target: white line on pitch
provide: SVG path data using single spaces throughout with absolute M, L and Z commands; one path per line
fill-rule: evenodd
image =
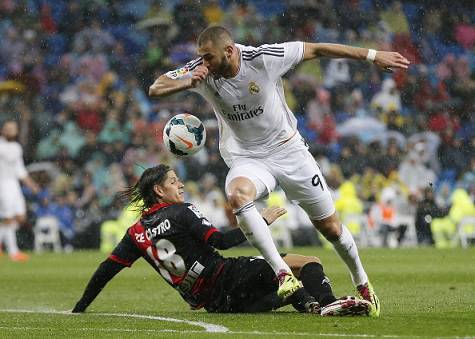
M 202 327 L 206 332 L 213 333 L 224 333 L 230 331 L 227 327 L 219 325 L 211 324 L 199 321 L 193 321 L 182 319 L 177 319 L 173 318 L 156 316 L 135 314 L 104 313 L 88 313 L 88 315 L 107 316 L 121 317 L 132 318 L 137 318 L 155 320 L 178 323 L 184 323 L 189 325 Z M 43 310 L 38 311 L 32 310 L 28 310 L 4 309 L 0 309 L 0 312 L 11 313 L 35 313 L 52 314 L 71 315 L 76 316 L 79 314 L 74 314 L 67 311 Z
M 409 336 L 387 335 L 356 334 L 323 333 L 293 332 L 271 332 L 249 331 L 227 331 L 219 334 L 233 334 L 256 335 L 256 336 L 263 335 L 270 336 L 268 335 L 283 336 L 312 336 L 335 337 L 349 337 L 372 338 L 378 337 L 379 338 L 423 338 L 420 336 Z M 163 333 L 172 333 L 189 334 L 204 333 L 204 331 L 192 330 L 155 329 L 130 329 L 108 328 L 68 328 L 61 331 L 83 331 L 115 332 L 122 332 Z M 17 330 L 21 331 L 28 330 L 44 330 L 50 332 L 57 332 L 51 328 L 39 327 L 10 327 L 0 326 L 0 329 L 5 330 Z M 459 337 L 455 336 L 451 337 L 436 337 L 440 339 L 473 339 L 475 336 L 461 336 Z M 209 334 L 213 334 L 210 331 Z
M 160 333 L 178 333 L 185 334 L 202 333 L 206 332 L 210 333 L 231 334 L 257 335 L 296 336 L 312 336 L 335 337 L 382 338 L 423 338 L 422 336 L 408 335 L 383 335 L 361 334 L 325 333 L 293 332 L 275 332 L 269 331 L 265 332 L 259 331 L 231 331 L 227 328 L 223 326 L 194 321 L 164 317 L 135 314 L 107 313 L 86 313 L 89 315 L 108 316 L 136 318 L 165 321 L 179 323 L 183 323 L 191 325 L 203 327 L 206 331 L 192 330 L 156 329 L 131 329 L 109 328 L 71 328 L 61 330 L 63 331 L 90 331 L 113 332 L 137 332 Z M 0 309 L 0 313 L 31 313 L 56 314 L 76 316 L 81 316 L 78 314 L 74 314 L 67 311 L 43 310 L 38 311 L 21 309 Z M 9 330 L 44 330 L 54 332 L 51 328 L 39 327 L 14 327 L 0 326 L 0 329 Z M 440 339 L 475 339 L 475 336 L 445 336 L 443 337 L 436 337 Z

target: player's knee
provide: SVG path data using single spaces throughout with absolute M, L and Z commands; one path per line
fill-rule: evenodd
M 227 196 L 228 200 L 230 204 L 233 209 L 237 209 L 241 207 L 247 203 L 253 200 L 253 198 L 250 191 L 243 188 L 236 188 L 228 193 Z
M 253 184 L 250 180 L 246 178 L 239 177 L 230 182 L 226 190 L 227 198 L 230 204 L 233 209 L 237 209 L 241 207 L 245 204 L 255 199 L 256 190 Z
M 332 217 L 317 221 L 313 221 L 314 226 L 316 227 L 325 238 L 331 242 L 334 241 L 338 240 L 339 237 L 341 233 L 341 224 L 339 220 L 336 216 L 332 216 Z

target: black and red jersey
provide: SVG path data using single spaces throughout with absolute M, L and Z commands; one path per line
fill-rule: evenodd
M 218 232 L 200 212 L 194 205 L 187 203 L 181 204 L 157 204 L 142 214 L 141 219 L 130 227 L 121 242 L 108 258 L 126 266 L 131 266 L 138 258 L 142 257 L 172 286 L 179 291 L 183 298 L 194 308 L 201 307 L 206 301 L 217 277 L 221 271 L 225 260 L 207 241 L 213 233 Z

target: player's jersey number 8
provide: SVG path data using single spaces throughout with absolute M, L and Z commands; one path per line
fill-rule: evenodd
M 172 279 L 170 275 L 171 273 L 175 276 L 181 276 L 185 273 L 186 269 L 184 260 L 180 255 L 176 254 L 176 248 L 172 242 L 166 239 L 161 239 L 156 242 L 155 246 L 157 250 L 157 254 L 158 258 L 155 257 L 151 247 L 147 248 L 147 252 L 151 258 L 152 258 L 159 269 L 162 276 L 167 280 L 172 283 L 173 283 Z

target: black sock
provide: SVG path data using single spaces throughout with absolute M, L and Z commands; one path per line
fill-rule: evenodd
M 300 280 L 302 281 L 304 288 L 321 304 L 319 305 L 325 306 L 335 301 L 336 299 L 332 291 L 329 279 L 325 276 L 322 265 L 315 262 L 311 262 L 303 266 L 300 272 Z

